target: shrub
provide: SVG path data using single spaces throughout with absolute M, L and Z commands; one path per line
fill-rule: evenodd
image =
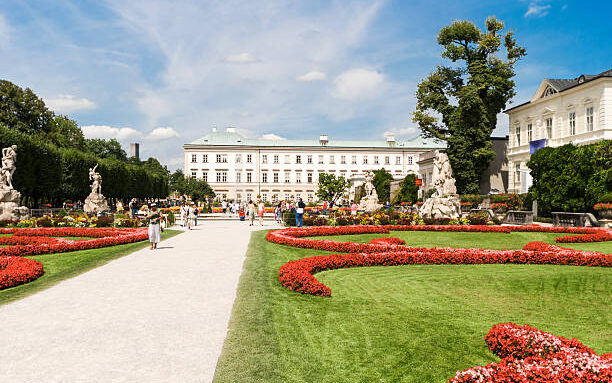
M 39 227 L 53 227 L 53 223 L 49 217 L 47 216 L 45 216 L 36 220 L 36 225 Z
M 104 227 L 110 227 L 112 226 L 114 222 L 114 218 L 110 216 L 102 216 L 98 218 L 95 226 L 99 228 Z
M 62 209 L 57 213 L 57 217 L 62 218 L 68 215 L 67 211 L 64 209 Z
M 176 218 L 174 212 L 170 211 L 167 216 L 168 224 L 170 225 L 174 225 Z
M 468 219 L 469 219 L 471 225 L 485 225 L 488 223 L 489 219 L 490 218 L 488 213 L 484 211 L 480 211 L 478 212 L 472 213 L 468 215 Z

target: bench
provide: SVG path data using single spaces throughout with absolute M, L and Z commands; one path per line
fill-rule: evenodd
M 507 212 L 504 218 L 503 223 L 508 224 L 526 224 L 528 225 L 533 223 L 533 215 L 534 215 L 533 211 L 511 211 L 513 210 Z
M 581 213 L 559 212 L 552 212 L 554 226 L 573 227 L 599 226 L 598 220 L 590 213 Z

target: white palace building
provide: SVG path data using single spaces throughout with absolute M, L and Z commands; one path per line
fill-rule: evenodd
M 402 179 L 409 173 L 418 174 L 418 163 L 420 154 L 428 151 L 445 148 L 445 144 L 429 139 L 424 139 L 420 136 L 407 141 L 397 141 L 392 137 L 379 141 L 341 140 L 330 140 L 327 135 L 320 135 L 319 140 L 285 140 L 255 139 L 247 138 L 237 133 L 235 128 L 229 127 L 223 131 L 213 128 L 209 134 L 184 146 L 185 164 L 185 175 L 202 179 L 210 184 L 219 199 L 253 200 L 260 196 L 263 201 L 273 202 L 294 197 L 301 198 L 306 202 L 317 202 L 318 177 L 319 173 L 330 173 L 347 178 L 355 185 L 361 184 L 367 171 L 384 168 L 392 174 L 395 179 Z
M 533 97 L 529 102 L 516 106 L 505 111 L 509 118 L 510 135 L 508 149 L 509 192 L 526 193 L 532 182 L 526 163 L 534 151 L 543 146 L 557 147 L 566 144 L 584 145 L 612 139 L 612 69 L 596 75 L 582 75 L 573 79 L 544 79 Z

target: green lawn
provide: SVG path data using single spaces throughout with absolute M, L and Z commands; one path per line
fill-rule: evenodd
M 483 338 L 493 324 L 504 322 L 526 323 L 561 336 L 577 338 L 600 353 L 612 351 L 612 269 L 542 265 L 416 265 L 343 269 L 319 273 L 316 277 L 332 289 L 332 298 L 305 296 L 285 289 L 278 283 L 278 270 L 286 261 L 326 253 L 321 251 L 292 248 L 265 242 L 265 232 L 254 232 L 252 237 L 234 306 L 229 332 L 216 371 L 215 382 L 445 382 L 459 370 L 499 360 L 487 348 Z M 503 248 L 520 248 L 532 240 L 552 242 L 557 235 L 534 233 L 461 233 L 393 232 L 413 246 L 441 246 Z M 325 237 L 343 241 L 366 241 L 383 235 Z M 610 252 L 610 243 L 573 246 Z
M 115 259 L 119 258 L 135 251 L 150 246 L 148 241 L 140 242 L 96 249 L 71 252 L 39 255 L 30 257 L 43 263 L 45 274 L 36 280 L 26 284 L 7 289 L 0 290 L 0 305 L 16 300 L 21 299 L 27 296 L 47 288 L 65 279 L 71 278 L 86 271 L 103 265 Z M 169 238 L 182 232 L 175 230 L 165 230 L 162 234 L 162 240 Z

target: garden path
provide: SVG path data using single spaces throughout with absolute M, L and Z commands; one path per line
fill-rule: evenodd
M 225 338 L 238 283 L 251 232 L 262 228 L 235 222 L 206 222 L 192 231 L 175 236 L 161 243 L 157 251 L 141 250 L 75 277 L 29 297 L 0 307 L 0 377 L 7 382 L 210 382 Z M 267 222 L 263 229 L 273 228 L 273 223 Z

